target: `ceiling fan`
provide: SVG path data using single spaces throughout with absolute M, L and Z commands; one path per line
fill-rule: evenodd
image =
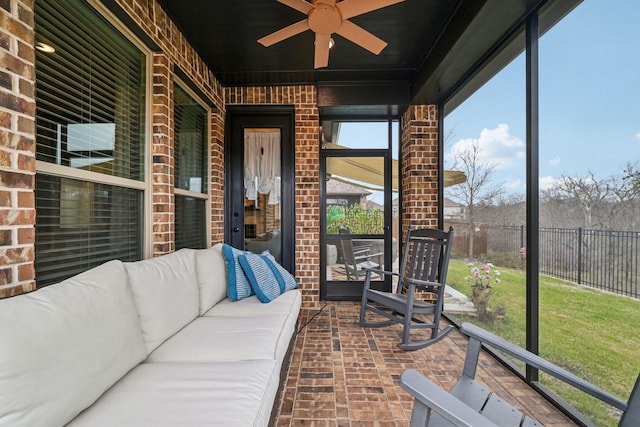
M 267 47 L 303 32 L 309 29 L 315 33 L 315 45 L 314 68 L 321 68 L 327 66 L 332 33 L 336 33 L 377 55 L 386 47 L 387 43 L 364 29 L 348 20 L 353 17 L 404 1 L 405 0 L 313 0 L 309 2 L 305 0 L 276 0 L 308 16 L 307 18 L 259 39 L 259 43 Z

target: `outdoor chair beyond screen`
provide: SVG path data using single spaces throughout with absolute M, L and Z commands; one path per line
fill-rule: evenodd
M 367 327 L 383 327 L 398 323 L 403 325 L 402 338 L 397 347 L 406 350 L 416 350 L 434 343 L 444 337 L 453 328 L 450 324 L 440 332 L 439 325 L 443 305 L 444 291 L 453 234 L 453 227 L 447 232 L 435 229 L 409 229 L 404 249 L 399 273 L 376 270 L 367 270 L 363 292 L 361 309 L 358 324 Z M 372 273 L 399 277 L 395 291 L 389 292 L 372 289 L 370 281 Z M 431 329 L 430 337 L 422 340 L 411 340 L 411 331 L 417 329 Z M 366 321 L 366 315 L 368 310 L 388 318 L 384 321 Z M 420 299 L 420 292 L 434 293 L 435 301 L 429 302 Z M 432 315 L 432 323 L 427 322 L 424 317 L 416 318 L 417 315 Z
M 339 232 L 342 236 L 341 245 L 342 253 L 346 273 L 348 281 L 359 280 L 365 277 L 367 269 L 375 268 L 376 269 L 381 267 L 383 253 L 372 253 L 372 244 L 367 244 L 355 245 L 351 235 L 349 229 L 345 227 L 340 227 Z

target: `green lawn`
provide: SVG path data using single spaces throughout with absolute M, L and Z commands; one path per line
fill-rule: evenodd
M 627 399 L 640 369 L 640 301 L 633 299 L 601 292 L 542 275 L 540 281 L 540 353 L 544 357 L 614 394 Z M 471 321 L 523 347 L 525 338 L 525 271 L 495 268 L 501 272 L 500 283 L 493 285 L 491 308 L 502 306 L 506 309 L 504 319 L 495 321 L 491 324 L 484 324 L 464 316 L 452 316 L 458 321 Z M 615 412 L 608 406 L 570 387 L 543 376 L 542 381 L 559 394 L 568 402 L 591 419 L 599 426 L 614 426 L 618 424 Z M 465 261 L 451 260 L 447 283 L 470 297 L 472 288 L 466 278 L 471 272 Z

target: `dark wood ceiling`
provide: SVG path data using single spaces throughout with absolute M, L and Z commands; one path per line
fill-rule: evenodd
M 452 95 L 464 80 L 477 71 L 503 42 L 515 38 L 525 18 L 531 11 L 554 4 L 574 4 L 579 0 L 410 0 L 352 18 L 353 22 L 386 41 L 389 45 L 377 56 L 338 35 L 332 35 L 336 43 L 330 52 L 328 68 L 313 70 L 314 37 L 310 30 L 266 48 L 257 43 L 257 39 L 305 18 L 303 14 L 275 0 L 159 0 L 160 4 L 213 71 L 223 86 L 311 84 L 319 85 L 319 105 L 401 105 L 411 103 L 440 103 Z

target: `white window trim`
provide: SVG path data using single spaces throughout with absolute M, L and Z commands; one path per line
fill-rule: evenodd
M 36 161 L 36 173 L 39 173 L 122 187 L 143 191 L 143 202 L 141 207 L 144 215 L 142 227 L 142 255 L 145 260 L 153 255 L 152 227 L 153 229 L 152 216 L 153 207 L 152 172 L 152 76 L 153 72 L 152 51 L 133 34 L 116 16 L 97 0 L 87 0 L 87 3 L 109 22 L 128 40 L 136 46 L 145 57 L 145 95 L 144 152 L 144 181 L 133 180 L 84 170 L 42 161 Z

